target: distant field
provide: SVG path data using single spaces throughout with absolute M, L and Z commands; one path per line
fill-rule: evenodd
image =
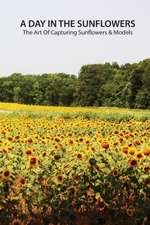
M 127 109 L 112 107 L 75 107 L 47 106 L 27 105 L 11 103 L 0 103 L 0 112 L 13 112 L 17 113 L 21 112 L 25 114 L 33 114 L 39 116 L 44 116 L 53 117 L 57 116 L 64 117 L 77 117 L 92 118 L 96 118 L 110 120 L 129 120 L 133 119 L 138 120 L 150 120 L 150 110 L 143 110 L 135 109 L 137 110 L 131 109 Z
M 134 110 L 114 108 L 66 107 L 33 106 L 5 103 L 0 103 L 0 149 L 0 225 L 13 225 L 17 224 L 30 225 L 36 224 L 43 225 L 57 224 L 66 225 L 129 225 L 150 224 L 150 115 L 150 111 L 146 110 Z

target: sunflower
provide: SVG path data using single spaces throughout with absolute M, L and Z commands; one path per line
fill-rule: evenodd
M 136 152 L 134 148 L 129 148 L 129 154 L 133 156 L 135 153 Z
M 80 175 L 74 175 L 73 178 L 74 180 L 79 181 L 81 179 Z
M 94 202 L 94 197 L 93 196 L 89 196 L 87 199 L 88 203 L 90 204 Z
M 16 137 L 15 135 L 15 140 L 17 140 L 21 137 L 18 135 Z
M 55 142 L 58 142 L 56 143 L 60 142 L 60 138 L 58 136 L 54 138 Z
M 58 154 L 54 155 L 54 159 L 57 160 L 61 159 L 60 158 L 60 156 L 61 155 Z
M 54 146 L 55 149 L 58 149 L 59 147 L 58 143 L 57 145 L 56 143 Z
M 61 174 L 58 175 L 52 178 L 52 181 L 57 185 L 62 184 L 64 181 L 64 176 Z
M 138 140 L 135 140 L 134 143 L 134 145 L 140 145 L 142 143 Z
M 28 138 L 27 142 L 28 144 L 32 144 L 33 142 L 32 138 Z
M 116 129 L 114 132 L 114 134 L 118 134 L 119 133 Z
M 25 183 L 26 182 L 24 177 L 20 177 L 19 180 L 20 185 L 24 185 Z
M 119 138 L 119 142 L 121 143 L 125 140 L 123 138 Z
M 132 217 L 134 215 L 135 209 L 134 207 L 129 207 L 131 208 L 127 208 L 126 211 L 126 212 L 129 217 Z
M 132 167 L 136 167 L 137 165 L 137 161 L 134 157 L 134 159 L 130 159 L 128 163 L 129 166 Z
M 122 183 L 125 183 L 128 179 L 129 181 L 129 177 L 127 176 L 120 176 L 119 178 Z
M 150 178 L 147 178 L 144 182 L 145 186 L 146 186 L 150 187 Z
M 84 204 L 81 204 L 78 211 L 80 212 L 78 213 L 83 213 L 87 211 L 87 210 Z
M 3 173 L 4 178 L 6 178 L 10 177 L 11 174 L 9 170 L 5 170 Z
M 9 224 L 12 225 L 24 225 L 24 224 L 20 219 L 16 219 L 16 218 Z
M 137 159 L 142 159 L 143 158 L 143 154 L 141 153 L 137 153 L 136 156 Z
M 63 183 L 64 177 L 62 175 L 58 175 L 57 177 L 57 181 L 60 183 Z
M 77 159 L 82 160 L 82 154 L 78 153 L 77 155 Z
M 128 154 L 128 146 L 124 146 L 122 149 L 122 152 L 126 154 Z
M 48 156 L 47 155 L 47 153 L 45 152 L 43 152 L 42 157 Z
M 8 140 L 11 141 L 14 139 L 12 137 L 8 137 Z
M 41 183 L 44 187 L 48 187 L 48 179 L 43 179 L 42 181 L 41 179 Z
M 88 138 L 86 138 L 85 143 L 87 145 L 91 144 L 90 143 L 90 139 Z
M 86 192 L 86 196 L 89 197 L 94 196 L 94 190 L 91 188 L 89 188 Z
M 72 137 L 72 133 L 68 133 L 68 137 Z
M 75 196 L 76 192 L 76 190 L 74 186 L 71 186 L 67 188 L 67 193 L 69 193 L 69 195 L 74 196 Z
M 103 141 L 101 144 L 101 146 L 102 148 L 107 149 L 109 148 L 109 143 L 107 141 Z
M 32 150 L 28 149 L 28 151 L 27 149 L 25 153 L 27 153 L 25 154 L 29 156 L 32 155 Z
M 119 170 L 116 168 L 115 168 L 112 173 L 113 176 L 116 177 L 119 175 Z
M 150 156 L 150 149 L 147 148 L 143 150 L 143 154 L 146 156 Z
M 33 166 L 37 164 L 38 162 L 37 158 L 35 157 L 31 157 L 30 160 L 30 166 Z
M 83 142 L 84 139 L 81 137 L 77 140 L 80 142 Z
M 16 180 L 15 182 L 16 186 L 16 187 L 20 187 L 20 188 L 24 185 L 25 185 L 26 182 L 25 177 L 21 176 L 19 176 Z
M 91 147 L 91 149 L 90 147 L 91 151 L 95 152 L 96 151 L 95 147 Z
M 98 197 L 96 201 L 97 209 L 99 212 L 103 212 L 105 210 L 106 206 L 106 204 L 103 198 L 99 197 L 99 199 Z
M 52 208 L 49 206 L 46 211 L 46 214 L 50 216 L 52 212 Z
M 74 144 L 74 140 L 71 138 L 69 138 L 68 141 L 68 145 L 73 145 Z
M 113 147 L 116 147 L 119 143 L 118 142 L 114 142 L 113 145 Z
M 150 166 L 145 166 L 144 169 L 144 170 L 147 174 L 150 170 Z

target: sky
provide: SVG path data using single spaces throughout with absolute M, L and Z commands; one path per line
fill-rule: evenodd
M 149 27 L 150 15 L 149 11 L 150 7 L 150 0 L 113 0 L 78 0 L 74 1 L 66 0 L 53 0 L 55 1 L 46 0 L 42 1 L 38 0 L 12 0 L 14 1 L 6 0 L 1 2 L 0 23 L 0 76 L 5 76 L 13 73 L 32 74 L 55 73 L 63 72 L 70 74 L 78 74 L 82 65 L 89 64 L 95 64 L 109 62 L 117 62 L 120 64 L 138 62 L 146 58 L 150 58 L 150 46 L 149 42 L 150 38 L 150 31 Z M 63 36 L 59 37 L 43 36 L 24 36 L 20 24 L 23 19 L 76 19 L 135 19 L 136 23 L 136 27 L 132 36 L 93 36 L 76 37 Z

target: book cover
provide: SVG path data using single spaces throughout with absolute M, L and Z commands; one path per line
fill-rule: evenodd
M 150 19 L 150 4 L 148 0 L 140 1 L 136 0 L 128 1 L 110 0 L 78 1 L 59 0 L 53 1 L 28 1 L 1 1 L 0 26 L 0 155 L 0 225 L 150 225 L 150 47 L 149 43 L 150 37 L 149 23 Z

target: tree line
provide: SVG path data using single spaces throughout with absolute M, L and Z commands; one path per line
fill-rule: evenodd
M 36 75 L 23 75 L 19 73 L 15 73 L 7 77 L 0 77 L 0 102 L 12 102 L 28 104 L 49 105 L 58 105 L 69 106 L 73 105 L 88 106 L 110 106 L 134 108 L 144 108 L 142 109 L 150 108 L 150 59 L 146 59 L 138 63 L 120 65 L 116 62 L 112 63 L 86 65 L 82 66 L 78 76 L 61 73 Z

